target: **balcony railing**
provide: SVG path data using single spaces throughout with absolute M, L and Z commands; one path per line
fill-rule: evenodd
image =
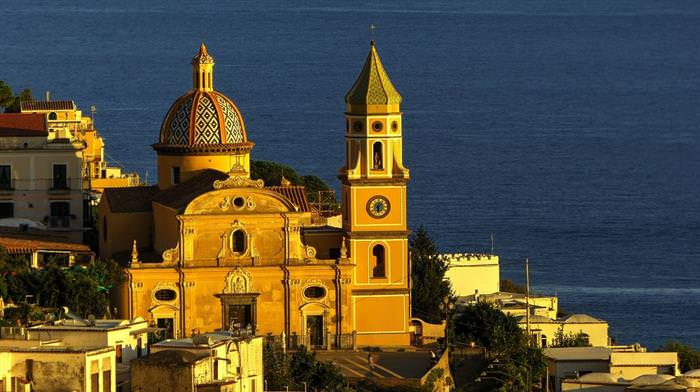
M 71 216 L 69 215 L 65 215 L 63 216 L 50 216 L 49 219 L 49 227 L 54 228 L 69 228 L 70 226 Z
M 15 189 L 15 180 L 13 177 L 12 179 L 4 180 L 5 181 L 0 181 L 0 192 L 3 191 L 11 191 Z
M 45 178 L 30 179 L 22 178 L 12 178 L 12 179 L 0 182 L 0 192 L 17 191 L 30 191 L 32 190 L 39 191 L 43 190 L 53 192 L 68 192 L 72 190 L 82 190 L 82 178 L 67 178 L 63 179 Z
M 285 342 L 284 347 L 287 350 L 296 350 L 302 345 L 308 348 L 317 349 L 349 350 L 356 349 L 355 340 L 356 342 L 356 334 L 342 334 L 340 335 L 329 333 L 323 335 L 322 339 L 313 339 L 309 336 L 293 334 L 284 337 Z M 283 346 L 282 336 L 276 335 L 268 335 L 264 337 L 265 343 L 277 350 L 281 350 Z

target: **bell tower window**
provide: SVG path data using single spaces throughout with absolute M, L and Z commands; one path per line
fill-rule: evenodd
M 375 245 L 372 249 L 372 259 L 373 263 L 372 276 L 374 278 L 382 278 L 386 277 L 385 258 L 385 249 L 383 245 Z
M 382 143 L 380 142 L 375 142 L 373 145 L 373 160 L 372 169 L 375 170 L 382 170 L 384 169 L 383 160 L 383 152 Z
M 232 233 L 231 240 L 231 248 L 234 253 L 240 255 L 246 252 L 246 235 L 243 230 L 239 229 L 240 230 L 236 230 Z

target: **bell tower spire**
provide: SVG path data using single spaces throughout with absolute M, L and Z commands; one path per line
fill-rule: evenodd
M 213 91 L 213 76 L 214 58 L 208 54 L 206 46 L 202 41 L 199 51 L 192 61 L 193 79 L 193 89 L 201 91 Z

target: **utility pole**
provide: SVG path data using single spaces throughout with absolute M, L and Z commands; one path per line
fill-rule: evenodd
M 526 286 L 526 330 L 527 344 L 528 350 L 531 346 L 532 339 L 530 333 L 530 304 L 529 299 L 530 295 L 529 272 L 529 260 L 526 256 L 525 264 Z M 532 387 L 531 366 L 528 361 L 527 368 L 527 388 L 528 392 L 532 391 Z
M 529 261 L 526 256 L 525 264 L 526 286 L 526 336 L 528 340 L 527 344 L 529 348 L 531 344 L 530 327 L 530 303 L 529 299 L 530 295 L 529 274 Z

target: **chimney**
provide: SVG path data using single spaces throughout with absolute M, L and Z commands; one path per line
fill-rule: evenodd
M 45 99 L 48 103 L 51 99 L 51 92 L 47 90 L 45 93 Z

